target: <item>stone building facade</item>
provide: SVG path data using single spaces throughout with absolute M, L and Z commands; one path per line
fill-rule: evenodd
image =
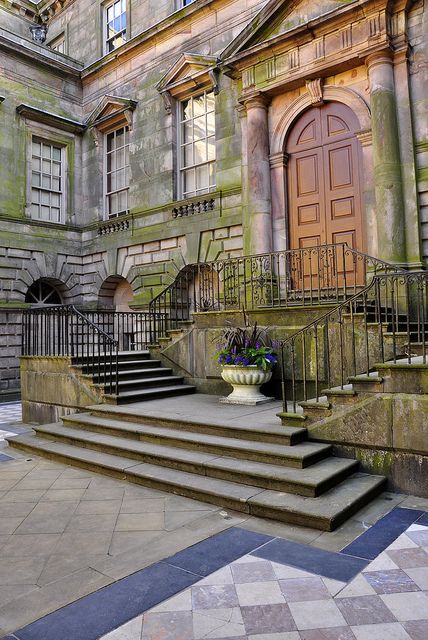
M 1 315 L 0 394 L 10 398 L 18 387 L 19 312 L 28 304 L 54 302 L 142 308 L 187 264 L 240 255 L 344 241 L 360 251 L 412 268 L 424 267 L 428 259 L 428 15 L 426 0 L 321 0 L 294 2 L 283 0 L 59 0 L 0 0 L 0 311 Z

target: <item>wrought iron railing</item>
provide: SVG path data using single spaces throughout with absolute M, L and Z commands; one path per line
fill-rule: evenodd
M 112 394 L 117 394 L 118 388 L 118 358 L 119 342 L 90 320 L 73 305 L 34 308 L 23 311 L 22 356 L 69 356 L 77 363 L 85 367 L 96 367 L 98 371 L 104 375 L 106 392 Z
M 284 411 L 291 410 L 296 413 L 298 402 L 312 400 L 319 403 L 324 388 L 338 387 L 343 390 L 349 379 L 359 375 L 370 375 L 376 364 L 404 359 L 409 364 L 417 356 L 424 365 L 427 361 L 428 332 L 427 319 L 427 294 L 428 272 L 402 272 L 390 274 L 375 275 L 369 284 L 349 299 L 341 303 L 301 330 L 288 337 L 281 345 L 282 386 Z
M 135 351 L 145 349 L 150 344 L 156 343 L 159 335 L 164 335 L 166 318 L 161 314 L 152 314 L 144 312 L 118 312 L 111 310 L 80 310 L 72 305 L 59 305 L 28 309 L 23 312 L 22 355 L 29 356 L 68 356 L 85 369 L 89 369 L 102 376 L 108 393 L 117 394 L 118 386 L 118 365 L 119 351 Z
M 368 279 L 379 273 L 398 272 L 401 268 L 350 248 L 346 243 L 340 243 L 297 249 L 287 250 L 251 256 L 245 256 L 204 263 L 189 264 L 179 273 L 175 281 L 151 301 L 150 308 L 152 312 L 163 312 L 168 316 L 171 328 L 177 327 L 180 321 L 188 320 L 192 312 L 197 312 L 273 308 L 335 304 L 347 299 L 367 284 Z

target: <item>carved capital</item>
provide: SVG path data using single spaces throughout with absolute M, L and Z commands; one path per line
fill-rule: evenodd
M 171 115 L 173 108 L 174 100 L 169 91 L 165 91 L 161 93 L 163 99 L 165 111 L 166 111 L 167 115 Z
M 289 156 L 287 153 L 283 152 L 279 152 L 279 153 L 272 154 L 269 158 L 270 166 L 272 169 L 279 168 L 277 167 L 283 168 L 287 165 Z
M 254 108 L 264 108 L 267 112 L 270 101 L 270 98 L 264 94 L 259 92 L 246 97 L 243 99 L 243 103 L 248 113 L 248 111 Z
M 364 147 L 368 146 L 372 144 L 372 131 L 371 129 L 369 130 L 356 132 L 356 136 L 357 138 L 360 142 L 362 147 Z
M 317 79 L 307 80 L 306 83 L 306 87 L 310 95 L 312 105 L 322 105 L 324 101 L 323 98 L 323 78 L 315 78 Z
M 384 48 L 374 52 L 368 55 L 365 59 L 365 63 L 369 71 L 376 66 L 381 65 L 388 64 L 392 66 L 393 62 L 393 56 L 392 51 L 388 48 Z

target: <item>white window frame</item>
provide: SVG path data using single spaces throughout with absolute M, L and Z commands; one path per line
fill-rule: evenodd
M 103 148 L 103 205 L 104 219 L 107 220 L 119 218 L 129 213 L 129 152 L 130 140 L 129 142 L 130 129 L 128 125 L 122 124 L 124 125 L 109 130 L 104 133 Z M 127 183 L 125 187 L 108 192 L 107 188 L 108 180 L 107 162 L 108 150 L 108 136 L 114 134 L 115 138 L 118 131 L 123 130 L 127 132 L 128 136 L 127 144 L 122 147 L 124 149 L 128 148 L 128 164 L 126 164 L 120 169 L 124 169 L 127 177 Z M 125 191 L 126 191 L 127 205 L 126 211 L 112 215 L 109 210 L 109 196 Z
M 184 164 L 184 150 L 185 144 L 183 141 L 183 125 L 185 121 L 183 118 L 183 103 L 197 98 L 201 96 L 212 95 L 214 102 L 214 111 L 205 111 L 205 117 L 210 113 L 214 113 L 214 145 L 216 136 L 215 129 L 215 92 L 210 88 L 208 89 L 191 94 L 177 103 L 177 112 L 178 152 L 177 156 L 178 172 L 178 187 L 179 197 L 183 199 L 191 198 L 201 196 L 212 192 L 216 190 L 216 151 L 213 159 L 186 166 Z M 192 169 L 203 166 L 214 166 L 214 184 L 208 184 L 208 188 L 196 189 L 196 170 L 195 173 L 195 188 L 192 192 L 184 190 L 184 179 L 185 173 Z M 206 127 L 204 140 L 208 141 L 207 128 Z M 194 136 L 191 144 L 195 143 Z M 192 113 L 192 121 L 194 117 Z
M 113 0 L 103 5 L 103 18 L 102 22 L 103 36 L 103 48 L 104 54 L 110 53 L 122 45 L 117 45 L 110 49 L 109 44 L 112 40 L 122 33 L 123 39 L 122 44 L 127 41 L 127 36 L 129 28 L 129 11 L 128 0 Z M 125 13 L 125 28 L 109 38 L 108 35 L 108 13 L 109 9 L 119 4 L 122 10 L 123 5 L 125 9 L 118 15 L 121 16 Z
M 63 32 L 51 41 L 48 45 L 48 47 L 55 51 L 62 54 L 67 55 L 66 39 L 65 32 Z M 61 49 L 60 47 L 62 47 L 62 51 Z
M 28 155 L 29 161 L 29 168 L 28 172 L 29 182 L 29 197 L 28 204 L 29 216 L 32 220 L 36 220 L 42 222 L 56 224 L 64 224 L 66 217 L 66 195 L 67 175 L 66 158 L 67 150 L 64 144 L 45 137 L 36 133 L 32 133 L 30 139 L 30 147 Z M 34 168 L 33 144 L 38 143 L 59 149 L 60 153 L 59 161 L 55 161 L 60 163 L 60 191 L 52 189 L 52 184 L 50 188 L 43 187 L 42 181 L 39 187 L 32 184 L 33 172 L 38 173 Z M 59 219 L 52 219 L 51 216 L 51 195 L 49 196 L 50 204 L 45 206 L 49 206 L 50 211 L 49 220 L 41 216 L 36 216 L 33 211 L 33 204 L 42 206 L 41 197 L 38 203 L 33 201 L 33 189 L 41 193 L 46 193 L 59 195 Z M 40 160 L 41 164 L 40 175 L 43 176 L 42 163 L 43 165 L 43 152 L 41 152 Z M 50 175 L 52 181 L 53 174 L 51 171 Z

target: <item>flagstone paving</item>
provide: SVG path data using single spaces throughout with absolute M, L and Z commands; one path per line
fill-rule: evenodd
M 428 595 L 424 591 L 428 574 L 428 527 L 414 524 L 349 583 L 334 580 L 248 554 L 196 583 L 187 589 L 102 637 L 105 640 L 193 640 L 213 638 L 221 640 L 426 640 L 428 636 Z M 418 574 L 412 573 L 416 566 L 423 571 Z

